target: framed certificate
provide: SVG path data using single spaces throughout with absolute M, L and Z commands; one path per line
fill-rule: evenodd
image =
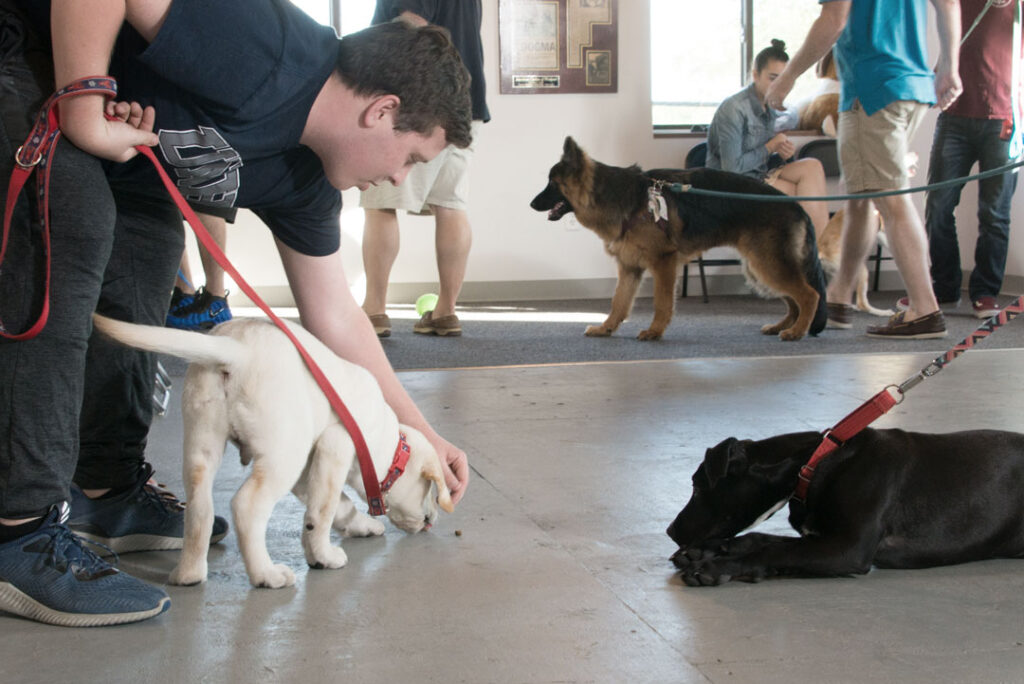
M 568 93 L 617 93 L 617 0 L 499 0 L 499 32 L 501 59 L 500 93 L 507 94 Z

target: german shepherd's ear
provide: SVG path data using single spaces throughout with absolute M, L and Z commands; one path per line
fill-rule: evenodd
M 571 169 L 578 169 L 582 167 L 585 154 L 571 136 L 567 136 L 564 142 L 562 162 L 566 164 Z
M 709 488 L 713 488 L 717 482 L 731 472 L 735 473 L 746 469 L 747 461 L 745 450 L 745 443 L 731 437 L 707 450 L 703 464 L 705 474 Z

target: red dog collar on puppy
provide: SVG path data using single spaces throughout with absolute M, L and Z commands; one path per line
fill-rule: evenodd
M 404 433 L 400 433 L 400 439 L 396 448 L 392 464 L 385 477 L 380 484 L 381 493 L 387 492 L 404 472 L 410 456 L 410 448 Z

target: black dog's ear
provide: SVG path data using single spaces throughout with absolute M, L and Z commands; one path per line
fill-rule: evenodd
M 703 465 L 709 488 L 713 488 L 717 482 L 723 478 L 731 471 L 735 472 L 744 469 L 748 463 L 745 451 L 745 443 L 731 437 L 707 450 Z

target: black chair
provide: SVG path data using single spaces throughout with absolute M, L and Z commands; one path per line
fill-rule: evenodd
M 704 266 L 737 265 L 741 263 L 738 259 L 705 259 L 700 255 L 692 261 L 697 264 L 700 277 L 703 300 L 704 304 L 709 302 Z M 689 169 L 702 167 L 706 165 L 707 142 L 700 142 L 687 153 L 685 160 L 685 168 Z M 688 294 L 688 270 L 689 264 L 685 264 L 683 269 L 682 280 L 681 297 L 685 298 Z
M 822 165 L 827 178 L 838 178 L 840 174 L 836 140 L 831 138 L 825 138 L 811 140 L 802 146 L 797 155 L 799 159 L 810 158 L 817 158 Z M 867 261 L 874 261 L 873 291 L 879 290 L 881 262 L 885 260 L 892 260 L 892 256 L 883 256 L 882 245 L 878 243 L 875 254 L 869 256 Z

